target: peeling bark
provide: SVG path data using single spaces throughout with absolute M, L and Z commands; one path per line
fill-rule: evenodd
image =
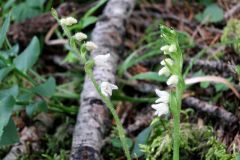
M 71 155 L 70 159 L 75 160 L 84 160 L 88 159 L 93 160 L 97 160 L 101 159 L 100 153 L 103 142 L 103 138 L 110 120 L 109 119 L 109 113 L 106 107 L 88 77 L 85 77 L 85 80 L 82 93 L 81 94 L 80 106 L 80 110 L 77 117 L 77 121 L 74 132 L 72 144 L 72 148 Z M 104 10 L 103 14 L 97 23 L 92 33 L 92 41 L 98 45 L 98 49 L 95 50 L 91 53 L 92 57 L 99 55 L 103 55 L 109 53 L 111 54 L 111 58 L 106 64 L 106 66 L 102 67 L 94 68 L 93 72 L 96 80 L 99 83 L 106 81 L 113 83 L 115 82 L 115 73 L 117 65 L 118 60 L 121 55 L 123 51 L 123 37 L 125 33 L 125 21 L 130 15 L 133 9 L 136 0 L 110 0 Z

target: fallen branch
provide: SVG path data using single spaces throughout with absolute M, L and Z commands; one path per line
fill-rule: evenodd
M 227 19 L 228 19 L 234 15 L 235 13 L 240 11 L 240 3 L 239 3 L 233 7 L 224 14 L 224 18 Z
M 56 22 L 54 18 L 52 17 L 51 13 L 46 13 L 39 16 L 37 16 L 20 23 L 15 23 L 11 25 L 7 34 L 10 41 L 10 42 L 14 43 L 18 42 L 24 45 L 27 45 L 31 40 L 34 35 L 42 33 L 46 33 Z M 58 15 L 62 16 L 66 16 L 74 12 L 75 14 L 79 16 L 82 14 L 92 6 L 92 4 L 88 4 L 85 6 L 81 7 L 77 4 L 72 2 L 66 2 L 68 3 L 64 3 L 57 8 Z
M 103 142 L 103 138 L 106 131 L 107 125 L 110 120 L 109 119 L 108 111 L 106 107 L 103 103 L 100 97 L 89 78 L 85 76 L 85 81 L 84 83 L 80 101 L 81 103 L 80 110 L 78 114 L 74 132 L 73 136 L 72 145 L 71 155 L 70 159 L 75 160 L 84 159 L 97 160 L 101 159 L 100 153 Z M 95 50 L 90 54 L 94 57 L 98 55 L 102 55 L 110 53 L 112 58 L 106 63 L 106 67 L 95 67 L 93 71 L 95 78 L 98 82 L 107 81 L 113 83 L 115 82 L 115 73 L 117 65 L 118 60 L 118 56 L 122 54 L 123 40 L 123 36 L 125 32 L 125 21 L 130 15 L 133 9 L 135 2 L 134 0 L 110 0 L 104 10 L 102 17 L 98 21 L 92 33 L 92 41 L 98 45 L 98 49 Z
M 26 126 L 23 128 L 20 134 L 20 142 L 13 145 L 9 152 L 3 159 L 4 160 L 17 160 L 19 157 L 20 156 L 29 152 L 29 148 L 34 151 L 39 151 L 41 147 L 40 144 L 40 140 L 47 132 L 53 125 L 54 121 L 54 117 L 52 115 L 44 113 L 40 113 L 35 119 L 36 119 L 36 121 L 33 126 L 28 127 Z
M 185 80 L 185 83 L 188 85 L 197 83 L 202 82 L 209 82 L 222 83 L 224 84 L 231 89 L 234 94 L 240 99 L 240 95 L 236 88 L 227 80 L 221 77 L 215 76 L 202 76 L 200 77 L 196 77 L 190 78 Z
M 227 111 L 223 108 L 213 105 L 211 105 L 208 103 L 204 101 L 202 101 L 196 98 L 192 97 L 188 97 L 184 99 L 183 100 L 183 106 L 190 107 L 196 109 L 198 111 L 206 113 L 211 116 L 218 118 L 230 126 L 236 124 L 234 125 L 238 124 L 238 118 L 233 114 Z
M 188 64 L 194 62 L 193 65 L 193 69 L 195 70 L 204 69 L 213 71 L 217 71 L 219 73 L 223 73 L 221 74 L 225 77 L 231 76 L 235 76 L 236 77 L 237 75 L 235 71 L 235 69 L 234 65 L 226 63 L 220 61 L 216 61 L 210 60 L 212 61 L 206 60 L 202 60 L 200 59 L 196 60 L 186 59 L 184 63 Z

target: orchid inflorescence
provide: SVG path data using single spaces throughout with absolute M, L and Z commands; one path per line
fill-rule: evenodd
M 108 82 L 101 82 L 100 87 L 101 92 L 104 96 L 108 96 L 107 97 L 112 95 L 112 90 L 118 89 L 119 88 L 115 85 Z M 106 63 L 109 59 L 110 58 L 110 54 L 109 53 L 105 55 L 98 55 L 93 58 L 94 62 L 95 65 L 99 67 L 100 66 L 106 66 L 107 63 Z M 60 19 L 59 22 L 64 29 L 66 31 L 67 31 L 69 37 L 69 33 L 67 28 L 64 27 L 69 26 L 71 26 L 77 23 L 77 20 L 73 17 L 66 17 Z M 86 34 L 81 32 L 78 32 L 73 35 L 73 36 L 67 38 L 74 39 L 79 42 L 82 42 L 88 38 Z M 91 41 L 88 41 L 82 45 L 87 51 L 92 51 L 98 48 L 98 47 L 95 43 Z M 56 16 L 55 17 L 56 19 Z M 58 18 L 57 19 L 58 21 Z
M 92 82 L 96 90 L 101 97 L 106 106 L 110 111 L 111 112 L 116 123 L 119 136 L 120 139 L 123 147 L 124 152 L 128 160 L 132 159 L 129 152 L 124 130 L 120 120 L 109 97 L 112 95 L 112 91 L 118 89 L 118 87 L 110 82 L 104 81 L 99 84 L 96 80 L 93 73 L 93 65 L 95 65 L 95 67 L 108 67 L 109 65 L 108 61 L 109 61 L 111 57 L 110 53 L 108 53 L 104 55 L 98 55 L 91 58 L 88 56 L 87 51 L 91 52 L 99 48 L 98 47 L 94 42 L 90 41 L 85 42 L 84 40 L 88 38 L 86 34 L 81 32 L 77 32 L 72 36 L 69 28 L 68 27 L 72 25 L 77 24 L 77 20 L 75 18 L 71 17 L 67 17 L 59 19 L 56 10 L 52 9 L 52 14 L 53 16 L 58 22 L 61 26 L 63 30 L 69 41 L 70 49 L 71 47 L 71 52 L 69 53 L 72 53 L 76 59 L 70 60 L 69 58 L 69 61 L 78 60 L 82 63 L 83 63 L 85 67 L 85 71 L 87 75 Z
M 178 41 L 177 32 L 167 27 L 163 26 L 161 26 L 161 37 L 163 41 L 166 45 L 163 45 L 160 49 L 163 53 L 165 57 L 160 63 L 163 67 L 158 71 L 159 76 L 164 76 L 169 77 L 166 83 L 171 88 L 170 92 L 166 91 L 162 91 L 158 89 L 155 89 L 156 95 L 157 93 L 158 98 L 155 102 L 155 104 L 152 104 L 152 108 L 155 109 L 155 115 L 159 116 L 159 117 L 163 115 L 167 115 L 171 112 L 173 116 L 173 152 L 173 159 L 175 160 L 179 160 L 179 153 L 180 131 L 180 117 L 181 105 L 182 95 L 184 91 L 185 85 L 182 74 L 182 68 L 183 62 L 182 53 L 179 46 Z

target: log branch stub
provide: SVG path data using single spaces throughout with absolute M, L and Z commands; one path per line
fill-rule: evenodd
M 100 154 L 102 145 L 103 143 L 104 135 L 111 123 L 108 110 L 102 101 L 101 98 L 95 89 L 92 83 L 87 76 L 84 83 L 80 101 L 80 109 L 78 114 L 74 132 L 73 136 L 72 145 L 71 155 L 70 159 L 75 160 L 98 160 L 102 159 Z M 99 19 L 92 33 L 92 41 L 98 45 L 98 48 L 91 53 L 91 56 L 94 57 L 98 55 L 104 55 L 110 53 L 111 57 L 105 66 L 99 67 L 94 67 L 93 72 L 95 78 L 98 83 L 105 81 L 115 83 L 115 75 L 117 64 L 119 57 L 123 52 L 123 39 L 125 32 L 125 23 L 127 19 L 130 15 L 133 9 L 136 0 L 110 0 L 104 10 L 102 15 Z

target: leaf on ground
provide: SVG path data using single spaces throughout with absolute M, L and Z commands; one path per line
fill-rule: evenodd
M 0 70 L 0 84 L 1 82 L 13 69 L 13 67 L 11 66 L 7 67 L 5 67 L 1 69 Z
M 10 88 L 0 90 L 0 100 L 4 99 L 5 98 L 10 96 L 15 97 L 17 97 L 19 92 L 19 88 L 17 84 L 14 85 Z
M 142 156 L 143 154 L 143 153 L 140 149 L 139 145 L 142 144 L 146 144 L 147 141 L 150 134 L 152 130 L 152 126 L 150 126 L 146 128 L 137 135 L 134 147 L 132 153 L 132 157 L 134 158 L 138 158 Z
M 15 103 L 15 98 L 14 100 L 13 96 L 9 96 L 5 98 L 0 101 L 0 141 L 1 141 L 3 133 L 3 130 L 4 128 L 8 123 L 12 113 L 13 108 Z
M 14 63 L 17 69 L 18 69 L 25 72 L 33 66 L 36 62 L 37 61 L 40 54 L 40 45 L 39 41 L 37 37 L 34 37 L 26 49 L 19 55 L 14 59 Z
M 18 135 L 16 126 L 13 120 L 11 118 L 8 123 L 4 128 L 3 134 L 2 137 L 4 138 L 0 139 L 0 146 L 10 145 L 15 143 L 19 142 L 19 137 Z
M 29 104 L 26 108 L 26 112 L 28 116 L 32 116 L 34 114 L 32 113 L 46 111 L 47 109 L 47 103 L 44 101 L 38 101 L 40 102 L 36 102 L 32 104 Z
M 141 73 L 136 75 L 131 78 L 133 80 L 151 80 L 160 82 L 164 82 L 168 79 L 165 77 L 157 75 L 159 74 L 155 72 L 144 72 L 146 73 Z
M 119 138 L 113 138 L 111 141 L 112 145 L 117 148 L 122 148 L 122 144 Z M 133 144 L 132 140 L 131 139 L 126 137 L 126 140 L 128 148 L 131 148 Z
M 204 13 L 199 13 L 196 15 L 196 19 L 201 22 L 204 23 L 209 22 L 214 23 L 222 21 L 224 18 L 224 12 L 222 8 L 221 8 L 216 4 L 212 4 L 208 6 L 207 6 L 203 12 Z
M 47 81 L 42 84 L 39 85 L 33 88 L 32 89 L 33 92 L 42 96 L 46 96 L 48 97 L 52 96 L 55 92 L 56 86 L 56 82 L 54 78 L 52 77 L 50 77 Z
M 4 22 L 2 27 L 0 31 L 0 36 L 1 34 L 0 39 L 0 48 L 2 48 L 2 46 L 5 40 L 6 36 L 10 23 L 10 16 L 12 15 L 8 14 L 7 17 Z

